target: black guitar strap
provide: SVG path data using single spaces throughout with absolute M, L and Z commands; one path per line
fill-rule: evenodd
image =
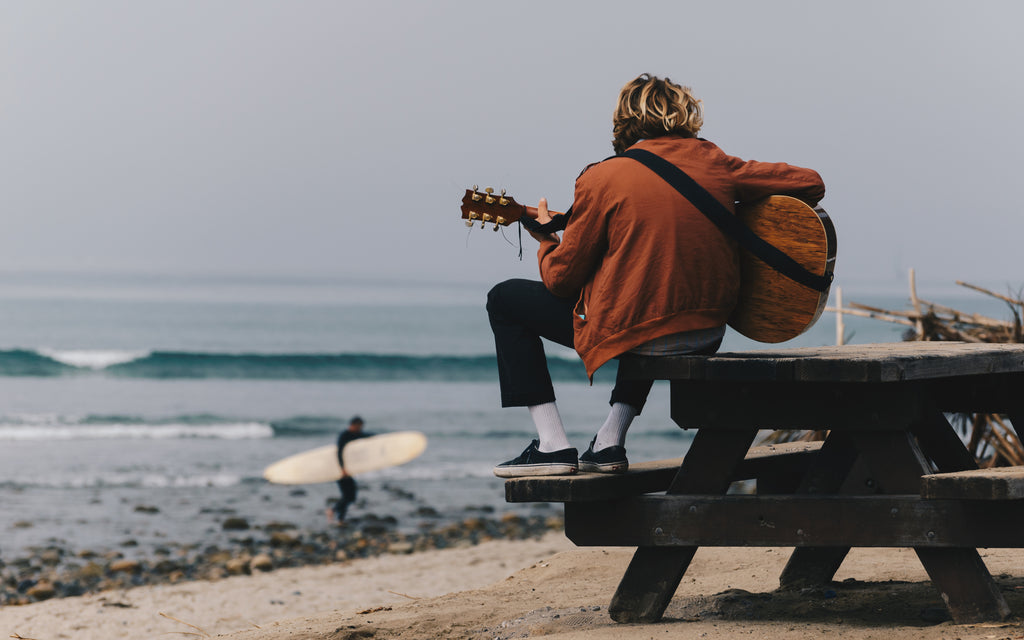
M 833 279 L 832 273 L 823 276 L 812 273 L 783 252 L 755 234 L 738 218 L 680 168 L 655 154 L 641 149 L 629 149 L 622 156 L 633 159 L 643 164 L 666 181 L 688 200 L 722 231 L 733 238 L 744 248 L 785 276 L 816 291 L 827 292 Z
M 526 215 L 521 216 L 519 220 L 522 225 L 532 232 L 544 234 L 554 233 L 565 229 L 572 212 L 571 206 L 567 211 L 561 214 L 553 216 L 549 222 L 542 224 Z

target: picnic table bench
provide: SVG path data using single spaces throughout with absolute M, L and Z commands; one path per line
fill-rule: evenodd
M 626 474 L 519 478 L 506 481 L 506 500 L 564 502 L 566 535 L 577 545 L 638 547 L 608 608 L 613 620 L 648 622 L 660 620 L 698 546 L 778 546 L 795 548 L 779 579 L 782 589 L 828 584 L 851 547 L 912 547 L 957 623 L 1003 620 L 1010 610 L 977 551 L 979 547 L 1024 548 L 1024 468 L 980 469 L 946 416 L 955 412 L 1007 414 L 1019 437 L 1024 429 L 1024 345 L 929 342 L 902 343 L 725 353 L 713 355 L 622 359 L 619 365 L 629 377 L 670 380 L 671 417 L 679 427 L 697 430 L 684 458 L 633 465 Z M 824 442 L 752 447 L 759 430 L 828 429 Z M 739 479 L 755 480 L 753 494 L 727 494 L 730 484 Z

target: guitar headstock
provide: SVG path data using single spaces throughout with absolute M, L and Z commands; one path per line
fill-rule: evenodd
M 525 206 L 516 203 L 512 197 L 506 195 L 504 189 L 496 197 L 493 188 L 488 187 L 481 193 L 475 184 L 472 189 L 467 189 L 461 205 L 462 219 L 466 220 L 466 225 L 472 227 L 475 221 L 480 221 L 482 229 L 489 222 L 494 223 L 494 230 L 497 231 L 499 225 L 508 225 L 519 220 L 526 210 Z

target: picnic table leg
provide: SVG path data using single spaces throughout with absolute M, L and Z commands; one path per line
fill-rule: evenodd
M 829 434 L 811 466 L 807 471 L 796 493 L 807 494 L 836 493 L 843 486 L 857 461 L 858 453 L 848 434 L 834 431 Z M 850 547 L 797 547 L 792 553 L 780 577 L 780 588 L 793 589 L 828 584 L 849 552 Z
M 938 589 L 949 610 L 954 623 L 961 624 L 1001 621 L 1009 617 L 1011 610 L 976 549 L 972 548 L 929 548 L 917 547 L 915 551 L 933 583 Z
M 975 548 L 948 548 L 914 547 L 918 557 L 946 604 L 955 623 L 960 624 L 1004 620 L 1010 613 L 1009 607 Z M 857 440 L 878 478 L 885 493 L 918 493 L 921 475 L 929 472 L 928 464 L 908 432 L 866 432 L 857 435 Z M 947 421 L 945 426 L 952 430 Z
M 655 622 L 661 619 L 697 549 L 694 545 L 683 547 L 638 547 L 609 606 L 609 614 L 616 622 Z M 743 459 L 757 434 L 757 429 L 721 430 L 706 429 L 697 431 L 681 467 L 667 493 L 722 494 L 727 492 L 734 469 Z
M 942 412 L 936 409 L 931 414 L 923 423 L 913 425 L 912 430 L 923 452 L 937 467 L 939 472 L 951 472 L 979 468 L 972 454 L 967 449 L 953 427 Z

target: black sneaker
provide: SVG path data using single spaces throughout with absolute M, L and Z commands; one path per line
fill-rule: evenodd
M 623 473 L 627 471 L 628 465 L 625 448 L 621 446 L 612 446 L 594 453 L 593 448 L 596 438 L 590 444 L 587 451 L 579 458 L 579 470 L 585 472 L 608 473 Z
M 538 451 L 539 440 L 533 440 L 520 456 L 496 466 L 493 470 L 494 476 L 506 478 L 529 476 L 558 475 L 570 475 L 578 472 L 577 451 L 574 447 L 548 453 Z

